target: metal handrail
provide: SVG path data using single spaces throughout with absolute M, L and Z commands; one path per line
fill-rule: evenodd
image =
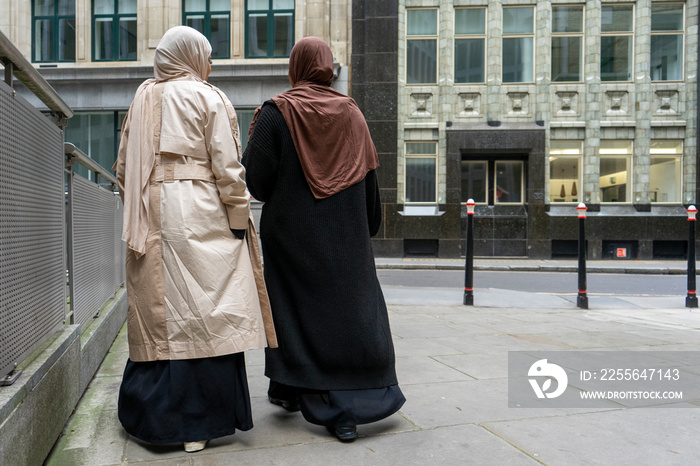
M 11 78 L 13 74 L 52 111 L 62 118 L 71 118 L 74 112 L 43 77 L 19 51 L 1 31 L 0 34 L 0 59 L 5 67 L 5 79 L 8 85 L 12 86 Z
M 118 184 L 116 177 L 111 172 L 111 171 L 103 167 L 85 154 L 72 143 L 66 142 L 64 145 L 64 149 L 65 155 L 69 158 L 68 163 L 76 162 L 80 164 L 96 174 L 96 180 L 97 182 L 97 175 L 115 186 Z

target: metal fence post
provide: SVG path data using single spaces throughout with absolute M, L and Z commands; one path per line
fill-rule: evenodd
M 695 225 L 697 209 L 693 204 L 687 209 L 688 219 L 688 238 L 688 255 L 687 278 L 687 289 L 688 289 L 685 306 L 689 308 L 698 308 L 698 299 L 696 293 L 696 271 L 695 248 Z
M 578 213 L 579 225 L 578 254 L 578 286 L 577 307 L 584 309 L 588 309 L 587 285 L 586 274 L 586 255 L 585 232 L 585 223 L 587 206 L 583 203 L 580 203 L 576 208 Z
M 474 300 L 473 295 L 473 217 L 476 203 L 473 199 L 469 199 L 466 204 L 467 212 L 467 239 L 466 252 L 465 275 L 465 287 L 463 305 L 473 305 Z

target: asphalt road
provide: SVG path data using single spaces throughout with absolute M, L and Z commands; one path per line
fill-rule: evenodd
M 685 296 L 687 292 L 687 277 L 683 275 L 644 275 L 622 274 L 587 274 L 587 291 L 589 295 L 664 296 Z M 578 289 L 578 275 L 574 273 L 550 272 L 478 271 L 474 271 L 473 288 L 488 288 L 556 294 L 576 294 Z M 384 269 L 376 270 L 381 284 L 385 286 L 430 287 L 464 289 L 464 271 L 428 270 L 390 270 Z

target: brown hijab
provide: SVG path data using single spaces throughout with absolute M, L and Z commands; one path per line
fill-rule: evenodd
M 289 76 L 293 89 L 280 94 L 272 99 L 282 114 L 289 129 L 305 175 L 312 192 L 317 199 L 329 197 L 363 180 L 367 173 L 379 166 L 376 151 L 363 115 L 353 99 L 331 88 L 333 77 L 333 57 L 329 46 L 323 40 L 313 37 L 307 37 L 296 43 L 291 52 L 289 63 Z

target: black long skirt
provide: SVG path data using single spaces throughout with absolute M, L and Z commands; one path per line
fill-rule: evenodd
M 163 444 L 208 440 L 233 434 L 237 428 L 244 431 L 253 428 L 249 393 L 243 352 L 219 357 L 183 360 L 135 362 L 128 359 L 119 393 L 118 416 L 121 423 L 129 434 L 148 443 Z
M 334 427 L 353 426 L 375 422 L 390 416 L 399 410 L 405 402 L 405 398 L 398 385 L 393 385 L 376 389 L 340 390 L 317 390 L 295 387 L 271 381 L 268 393 L 270 397 L 288 401 L 298 401 L 302 414 L 307 421 L 313 424 Z

